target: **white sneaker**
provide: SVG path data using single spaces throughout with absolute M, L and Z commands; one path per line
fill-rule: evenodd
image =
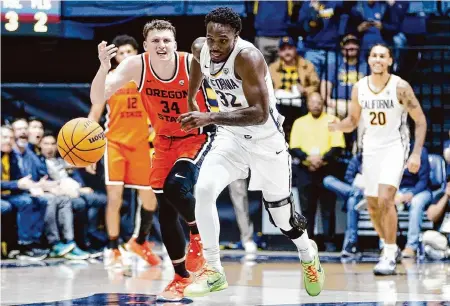
M 257 246 L 255 242 L 251 240 L 244 243 L 244 247 L 246 254 L 245 259 L 248 260 L 255 260 L 256 258 Z
M 390 258 L 386 256 L 382 256 L 379 261 L 375 266 L 373 270 L 374 274 L 377 275 L 395 275 L 396 273 L 396 262 L 395 258 Z

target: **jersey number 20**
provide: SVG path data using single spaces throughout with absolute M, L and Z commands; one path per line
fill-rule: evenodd
M 386 123 L 386 117 L 384 112 L 370 112 L 371 119 L 370 123 L 372 124 L 370 125 L 385 125 Z

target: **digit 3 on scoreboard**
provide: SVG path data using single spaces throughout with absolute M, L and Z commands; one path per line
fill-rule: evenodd
M 55 35 L 59 35 L 59 27 L 61 10 L 60 1 L 50 0 L 4 0 L 1 2 L 2 6 L 1 10 L 2 30 L 2 35 Z

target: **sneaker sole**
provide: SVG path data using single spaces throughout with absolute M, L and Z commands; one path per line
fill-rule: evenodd
M 384 276 L 397 275 L 397 273 L 394 269 L 394 271 L 390 272 L 392 271 L 373 271 L 374 275 L 379 276 Z
M 63 257 L 70 252 L 75 248 L 75 245 L 69 245 L 60 252 L 59 253 L 55 253 L 55 257 Z
M 18 255 L 16 258 L 19 260 L 27 261 L 31 261 L 35 262 L 44 260 L 47 256 L 48 255 L 43 255 L 35 257 L 32 257 L 24 255 Z
M 224 290 L 228 288 L 228 282 L 225 282 L 225 283 L 221 285 L 215 289 L 210 291 L 198 293 L 184 293 L 186 297 L 202 297 L 208 295 L 210 293 Z

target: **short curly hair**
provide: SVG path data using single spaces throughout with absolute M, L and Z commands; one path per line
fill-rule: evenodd
M 144 40 L 146 40 L 149 32 L 153 30 L 157 30 L 160 31 L 165 30 L 169 30 L 173 32 L 174 38 L 176 38 L 176 30 L 174 26 L 168 21 L 167 20 L 155 19 L 145 24 L 143 31 Z
M 213 10 L 206 15 L 205 20 L 205 26 L 207 26 L 209 22 L 217 23 L 231 26 L 235 31 L 237 33 L 241 32 L 242 28 L 242 22 L 240 16 L 234 11 L 231 8 L 227 7 L 220 7 Z
M 130 45 L 136 50 L 138 50 L 139 46 L 136 40 L 132 37 L 128 35 L 119 35 L 114 38 L 112 42 L 116 47 L 120 47 L 126 45 Z

